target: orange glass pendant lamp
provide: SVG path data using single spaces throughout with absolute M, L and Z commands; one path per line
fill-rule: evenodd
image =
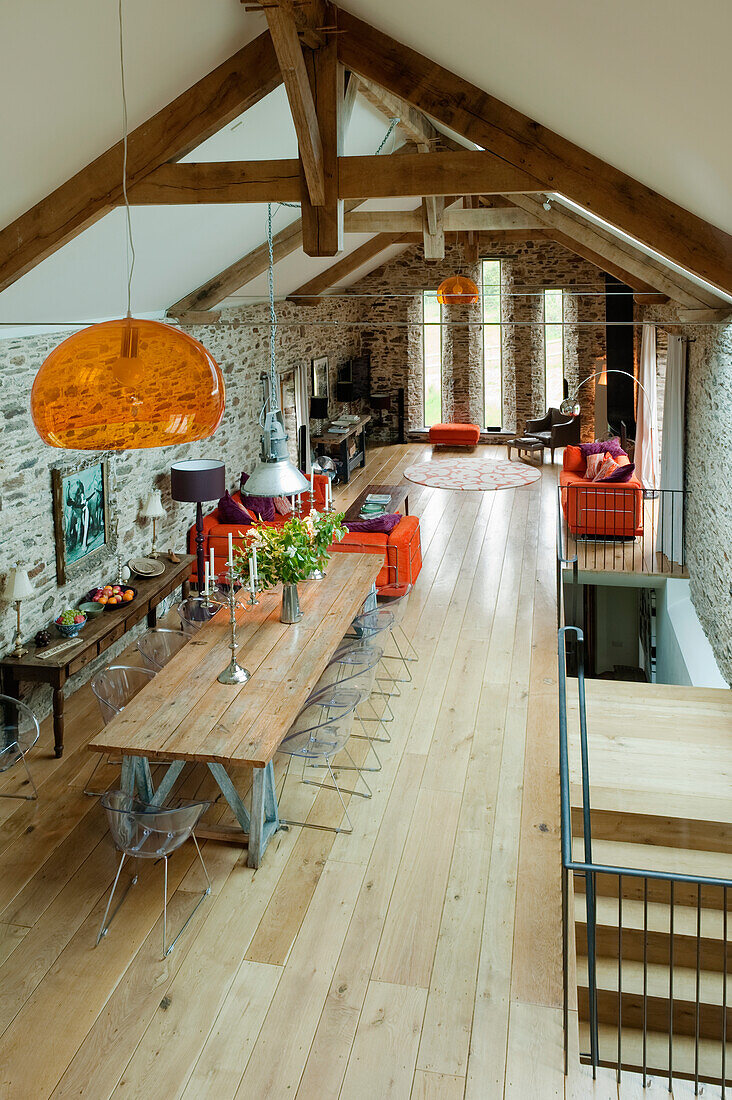
M 31 417 L 43 441 L 54 447 L 81 450 L 120 450 L 149 448 L 196 441 L 211 436 L 221 422 L 225 405 L 225 388 L 221 370 L 204 346 L 192 337 L 164 323 L 128 317 L 93 325 L 69 337 L 46 358 L 34 380 L 31 397 Z
M 473 280 L 464 275 L 458 274 L 446 278 L 439 286 L 437 290 L 437 298 L 440 305 L 461 304 L 470 304 L 477 303 L 479 299 L 479 288 Z

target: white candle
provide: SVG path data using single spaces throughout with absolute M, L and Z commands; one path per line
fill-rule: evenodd
M 312 497 L 314 494 L 314 472 L 311 467 L 310 480 L 310 492 Z
M 325 491 L 325 506 L 326 510 L 330 510 L 331 498 L 331 490 L 330 479 L 326 480 Z
M 205 563 L 205 570 L 204 574 L 205 578 L 204 589 L 204 593 L 207 597 L 209 594 L 209 577 L 210 579 L 209 564 L 207 560 Z
M 254 557 L 250 556 L 249 561 L 249 583 L 250 591 L 253 598 L 256 594 L 255 585 L 254 571 L 255 567 L 254 566 L 253 558 Z
M 257 554 L 256 545 L 253 548 L 253 569 L 255 585 L 258 580 L 258 571 Z
M 212 584 L 215 583 L 216 572 L 215 567 L 214 550 L 212 546 L 210 549 L 210 576 Z
M 231 533 L 229 531 L 228 536 L 228 564 L 231 568 L 233 565 L 233 538 Z

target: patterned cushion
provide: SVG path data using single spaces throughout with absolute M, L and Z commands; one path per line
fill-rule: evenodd
M 616 463 L 615 468 L 610 474 L 601 479 L 596 480 L 602 480 L 606 482 L 619 483 L 627 482 L 634 476 L 635 464 L 627 462 L 622 465 Z
M 623 468 L 615 460 L 611 454 L 605 453 L 593 479 L 595 481 L 604 481 L 616 471 Z
M 587 462 L 585 474 L 585 478 L 590 481 L 594 481 L 597 473 L 604 462 L 605 454 L 603 453 L 592 452 L 587 457 Z

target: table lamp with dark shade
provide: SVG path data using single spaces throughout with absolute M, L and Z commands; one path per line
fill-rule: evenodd
M 205 558 L 203 544 L 203 519 L 202 502 L 220 499 L 224 494 L 226 488 L 225 464 L 214 460 L 184 460 L 171 466 L 171 495 L 175 501 L 196 503 L 196 547 L 198 590 L 203 590 L 205 570 Z
M 352 381 L 337 381 L 336 386 L 336 395 L 338 400 L 343 402 L 350 403 L 354 398 L 354 386 Z
M 329 402 L 327 397 L 317 396 L 310 397 L 310 417 L 316 422 L 315 426 L 316 434 L 321 434 L 323 427 L 323 421 L 328 419 Z

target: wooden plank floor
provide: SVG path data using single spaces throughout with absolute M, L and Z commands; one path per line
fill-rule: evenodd
M 67 754 L 54 760 L 48 724 L 31 762 L 41 793 L 37 805 L 0 800 L 0 1097 L 9 1098 L 133 1097 L 298 1100 L 447 1100 L 563 1097 L 554 575 L 556 467 L 545 466 L 541 481 L 525 488 L 481 494 L 411 487 L 409 508 L 421 518 L 424 564 L 404 624 L 420 655 L 412 681 L 394 703 L 393 743 L 379 747 L 384 769 L 372 776 L 373 799 L 351 799 L 353 836 L 292 828 L 277 835 L 258 871 L 248 870 L 242 850 L 210 842 L 203 847 L 214 889 L 168 959 L 160 961 L 162 868 L 145 866 L 99 949 L 93 944 L 116 862 L 100 808 L 81 791 L 94 762 L 84 746 L 101 724 L 89 687 L 78 690 L 67 707 Z M 337 501 L 345 506 L 369 482 L 400 481 L 402 468 L 430 451 L 417 444 L 377 448 Z M 283 797 L 283 814 L 323 823 L 338 820 L 336 796 L 290 781 Z M 188 912 L 202 883 L 188 845 L 171 860 L 172 927 Z M 177 794 L 214 794 L 202 771 L 185 771 Z M 574 1073 L 567 1081 L 567 1096 L 601 1095 L 582 1088 L 588 1081 Z M 18 782 L 10 772 L 1 787 Z M 227 817 L 218 802 L 213 816 Z

